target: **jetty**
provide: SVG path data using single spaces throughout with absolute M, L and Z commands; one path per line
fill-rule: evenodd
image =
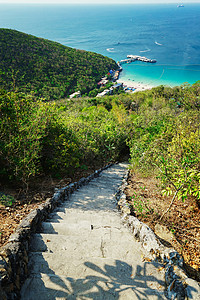
M 121 65 L 121 64 L 130 63 L 136 61 L 136 60 L 139 61 L 151 63 L 155 63 L 158 62 L 154 59 L 150 59 L 143 56 L 133 55 L 127 55 L 127 59 L 124 59 L 118 62 L 118 65 L 122 66 Z

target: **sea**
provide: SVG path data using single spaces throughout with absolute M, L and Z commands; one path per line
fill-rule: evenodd
M 91 51 L 105 55 L 117 61 L 123 60 L 129 55 L 137 55 L 144 56 L 151 59 L 156 59 L 156 63 L 148 63 L 136 61 L 129 64 L 124 64 L 120 79 L 134 81 L 155 86 L 162 84 L 172 86 L 180 85 L 186 83 L 193 84 L 200 79 L 200 4 L 192 4 L 188 3 L 181 7 L 177 7 L 177 4 L 155 4 L 113 5 L 74 5 L 52 4 L 0 4 L 0 27 L 3 28 L 15 29 L 39 37 L 55 41 L 70 47 Z

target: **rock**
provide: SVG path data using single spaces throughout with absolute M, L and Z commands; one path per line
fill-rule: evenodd
M 174 234 L 173 236 L 172 232 L 169 231 L 167 227 L 160 224 L 156 224 L 155 227 L 155 231 L 156 235 L 157 235 L 162 239 L 170 243 L 173 241 L 174 237 Z
M 122 212 L 126 214 L 130 214 L 131 211 L 129 207 L 127 206 L 125 206 L 121 208 Z
M 78 188 L 84 185 L 86 181 L 86 179 L 84 177 L 80 179 L 78 183 Z

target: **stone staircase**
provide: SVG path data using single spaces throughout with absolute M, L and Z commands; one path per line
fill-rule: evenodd
M 164 293 L 165 286 L 164 273 L 160 264 L 145 258 L 144 260 L 143 251 L 140 245 L 133 237 L 127 228 L 122 224 L 120 216 L 116 206 L 115 193 L 120 185 L 127 166 L 126 164 L 119 164 L 111 167 L 101 173 L 99 177 L 94 179 L 85 186 L 82 187 L 71 195 L 69 200 L 50 214 L 49 219 L 42 223 L 41 232 L 32 235 L 30 244 L 29 267 L 29 276 L 22 287 L 21 294 L 21 300 L 86 299 L 98 299 L 102 300 L 121 299 L 166 299 Z

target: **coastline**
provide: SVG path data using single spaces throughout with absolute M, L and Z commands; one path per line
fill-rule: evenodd
M 149 90 L 153 88 L 154 86 L 155 88 L 155 86 L 143 83 L 144 82 L 140 82 L 133 80 L 127 80 L 119 79 L 118 78 L 117 83 L 123 83 L 123 85 L 128 87 L 129 88 L 133 88 L 136 90 L 132 93 L 140 91 Z

